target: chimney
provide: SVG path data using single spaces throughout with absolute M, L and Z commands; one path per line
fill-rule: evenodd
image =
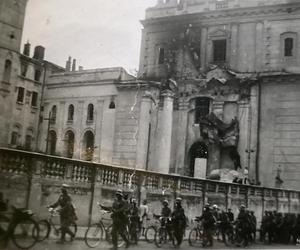
M 29 57 L 30 55 L 30 49 L 31 45 L 28 40 L 27 42 L 24 46 L 23 55 L 24 53 L 24 55 Z
M 34 52 L 33 58 L 39 60 L 44 60 L 45 48 L 42 46 L 36 46 Z
M 69 56 L 67 61 L 66 62 L 66 71 L 69 72 L 71 71 L 71 60 L 72 60 L 71 56 Z
M 79 71 L 83 71 L 84 70 L 83 66 L 79 66 Z
M 72 67 L 72 71 L 76 71 L 76 59 L 73 59 Z

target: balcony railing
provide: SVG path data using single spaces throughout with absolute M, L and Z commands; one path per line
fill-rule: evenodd
M 123 167 L 89 162 L 23 151 L 4 148 L 0 148 L 0 178 L 8 178 L 14 176 L 23 176 L 22 180 L 28 180 L 26 205 L 30 207 L 30 202 L 31 184 L 37 182 L 41 183 L 45 182 L 54 185 L 59 185 L 59 183 L 68 183 L 74 187 L 86 187 L 91 191 L 98 187 L 109 190 L 115 190 L 120 188 L 127 192 L 131 190 L 139 191 L 137 193 L 145 192 L 149 195 L 167 195 L 174 198 L 179 195 L 183 197 L 193 197 L 201 200 L 202 206 L 206 201 L 213 202 L 217 198 L 224 205 L 224 209 L 233 204 L 243 203 L 247 205 L 259 207 L 261 216 L 264 210 L 279 209 L 287 206 L 287 210 L 282 212 L 297 212 L 300 207 L 300 191 L 269 188 L 258 186 L 252 186 L 221 182 L 203 179 L 197 179 L 183 176 L 162 174 L 154 172 L 139 170 Z M 93 208 L 93 201 L 89 204 Z M 268 207 L 272 203 L 275 207 Z

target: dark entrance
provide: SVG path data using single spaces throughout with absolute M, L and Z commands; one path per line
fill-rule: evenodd
M 206 172 L 207 165 L 208 153 L 208 149 L 205 143 L 203 142 L 195 142 L 190 149 L 189 153 L 190 159 L 190 176 L 193 177 L 198 177 L 199 175 L 199 173 L 197 173 L 198 167 L 201 168 L 201 167 L 206 169 L 205 170 Z M 200 164 L 201 165 L 197 165 L 197 169 L 195 169 L 195 165 L 198 164 Z

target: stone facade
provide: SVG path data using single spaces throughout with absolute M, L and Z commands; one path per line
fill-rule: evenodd
M 297 182 L 299 162 L 297 153 L 299 149 L 297 122 L 299 118 L 298 110 L 299 104 L 297 94 L 300 89 L 298 79 L 300 60 L 299 40 L 299 1 L 204 1 L 171 1 L 158 1 L 157 5 L 146 10 L 146 19 L 142 21 L 143 27 L 139 77 L 144 80 L 151 79 L 162 83 L 167 82 L 167 87 L 173 91 L 173 112 L 157 117 L 159 126 L 167 122 L 172 123 L 172 132 L 150 137 L 150 169 L 162 171 L 169 169 L 169 173 L 182 174 L 192 176 L 204 176 L 216 169 L 232 169 L 236 167 L 249 170 L 249 177 L 266 186 L 283 186 L 289 188 L 300 188 Z M 224 136 L 225 127 L 235 120 L 237 121 L 238 127 L 235 132 Z M 169 162 L 163 159 L 163 155 L 168 157 L 169 152 L 162 143 L 171 141 L 171 157 Z M 204 112 L 211 119 L 197 119 L 197 114 Z M 165 153 L 160 152 L 160 147 L 164 147 Z M 170 167 L 159 166 L 163 162 Z M 232 150 L 232 146 L 236 147 L 237 151 Z
M 222 179 L 230 180 L 236 169 L 241 176 L 248 169 L 250 179 L 265 186 L 299 189 L 299 135 L 300 104 L 298 95 L 300 91 L 299 82 L 300 50 L 298 41 L 300 32 L 300 4 L 296 1 L 279 0 L 269 1 L 224 0 L 220 1 L 203 0 L 167 1 L 159 0 L 157 5 L 147 10 L 143 26 L 139 73 L 137 78 L 130 75 L 122 68 L 112 68 L 88 70 L 76 69 L 76 61 L 69 58 L 65 70 L 44 60 L 44 49 L 39 45 L 31 59 L 27 43 L 22 56 L 19 52 L 20 43 L 5 43 L 0 48 L 3 67 L 12 71 L 11 80 L 7 81 L 5 71 L 0 72 L 2 78 L 1 93 L 1 145 L 19 146 L 66 157 L 122 166 L 139 169 L 162 173 L 200 178 L 206 178 L 213 173 L 220 175 Z M 21 34 L 23 18 L 21 23 L 6 26 L 7 21 L 3 21 L 3 28 L 15 27 L 16 38 Z M 2 6 L 12 10 L 14 5 L 8 5 L 8 1 L 1 1 Z M 12 65 L 4 65 L 8 55 Z M 24 16 L 25 0 L 20 13 Z

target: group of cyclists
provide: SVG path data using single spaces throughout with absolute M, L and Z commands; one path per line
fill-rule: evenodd
M 227 211 L 221 209 L 216 205 L 205 204 L 201 215 L 191 221 L 188 219 L 182 206 L 182 198 L 179 197 L 175 199 L 173 211 L 171 208 L 168 200 L 163 200 L 160 214 L 153 214 L 154 218 L 159 218 L 160 228 L 164 227 L 169 241 L 172 241 L 175 246 L 180 246 L 183 240 L 184 236 L 188 236 L 190 243 L 192 235 L 191 232 L 196 229 L 197 233 L 196 237 L 201 238 L 203 247 L 213 247 L 215 238 L 222 241 L 227 245 L 234 244 L 245 247 L 256 240 L 257 230 L 257 220 L 254 211 L 250 211 L 243 205 L 240 206 L 236 219 L 230 207 Z M 115 199 L 110 207 L 99 204 L 102 209 L 111 213 L 112 224 L 111 235 L 111 241 L 114 249 L 118 249 L 118 241 L 120 236 L 125 243 L 125 248 L 127 248 L 132 244 L 137 244 L 140 235 L 146 236 L 147 226 L 149 219 L 149 208 L 145 199 L 139 207 L 137 200 L 129 196 L 121 190 L 117 190 L 115 194 Z M 274 243 L 272 242 L 287 244 L 291 243 L 299 244 L 300 234 L 300 215 L 286 214 L 284 215 L 275 211 L 266 211 L 262 219 L 260 230 L 260 241 L 267 243 Z M 61 193 L 57 201 L 48 208 L 60 207 L 61 237 L 58 243 L 64 243 L 67 233 L 73 241 L 75 235 L 69 228 L 70 224 L 77 219 L 76 212 L 71 199 L 67 191 L 67 185 L 61 186 Z M 191 222 L 198 222 L 197 228 L 191 228 L 189 235 L 186 235 L 186 229 Z M 3 195 L 1 195 L 0 210 L 8 209 L 3 201 Z
M 262 219 L 261 230 L 260 228 L 261 235 L 261 239 L 266 241 L 269 243 L 278 243 L 287 244 L 291 243 L 296 244 L 300 244 L 300 215 L 290 214 L 283 214 L 279 212 L 275 211 L 266 211 Z

